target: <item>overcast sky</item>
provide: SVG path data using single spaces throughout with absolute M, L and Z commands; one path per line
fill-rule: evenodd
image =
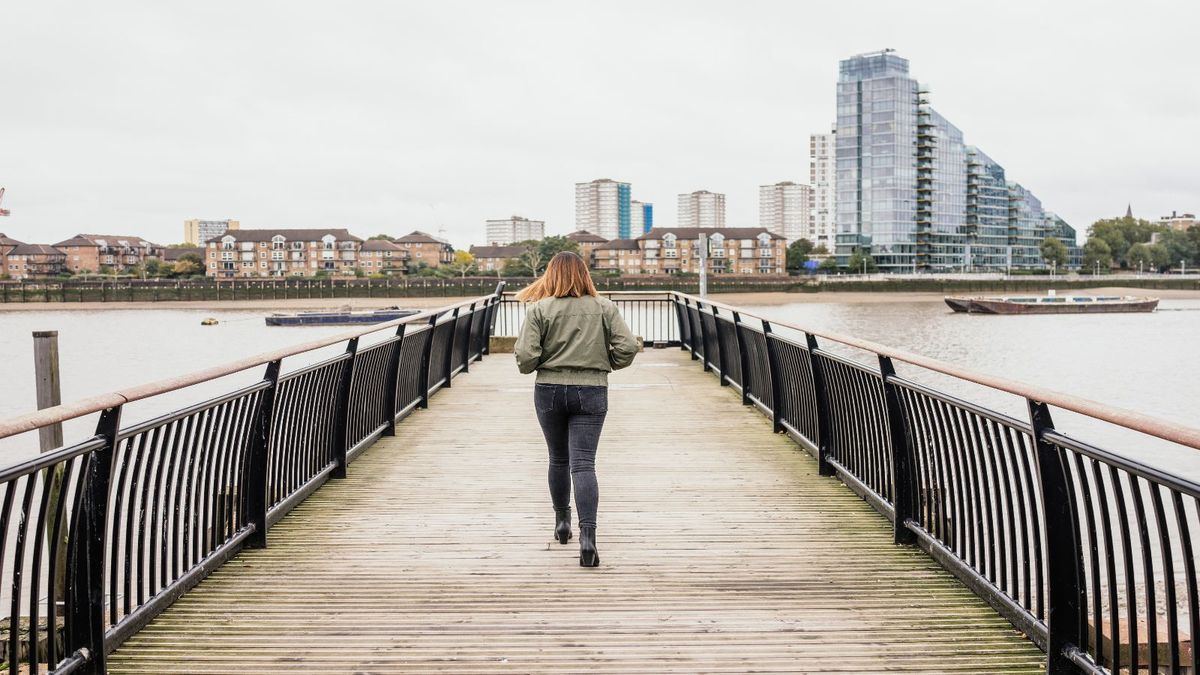
M 634 198 L 655 203 L 656 224 L 674 225 L 676 194 L 701 189 L 727 193 L 729 225 L 757 225 L 757 186 L 784 180 L 808 182 L 808 136 L 833 122 L 838 59 L 890 46 L 910 60 L 914 76 L 932 86 L 932 104 L 1018 180 L 1082 232 L 1096 218 L 1122 214 L 1128 201 L 1141 218 L 1200 209 L 1200 2 L 734 2 L 223 2 L 37 2 L 6 3 L 0 21 L 0 183 L 13 216 L 0 220 L 0 230 L 25 241 L 53 242 L 78 232 L 137 234 L 166 244 L 181 241 L 184 218 L 240 219 L 244 227 L 346 227 L 361 235 L 442 230 L 457 247 L 483 242 L 483 220 L 517 214 L 546 221 L 550 234 L 573 230 L 573 183 L 607 176 L 632 183 Z

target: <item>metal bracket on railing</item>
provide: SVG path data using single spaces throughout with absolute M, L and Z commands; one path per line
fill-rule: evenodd
M 122 408 L 118 406 L 101 411 L 95 435 L 105 443 L 88 456 L 83 469 L 86 473 L 82 486 L 83 494 L 78 497 L 79 508 L 72 520 L 69 536 L 70 543 L 68 589 L 68 604 L 66 653 L 70 654 L 82 649 L 88 651 L 90 657 L 81 672 L 102 674 L 106 672 L 104 636 L 105 606 L 103 578 L 106 523 L 110 480 L 119 431 Z
M 443 371 L 445 379 L 443 387 L 449 389 L 452 385 L 451 381 L 453 376 L 453 362 L 454 348 L 458 327 L 458 320 L 460 309 L 456 307 L 453 312 L 449 323 L 451 327 L 449 333 L 449 338 L 446 346 L 444 358 Z
M 465 326 L 467 333 L 467 338 L 464 342 L 464 346 L 462 352 L 463 372 L 468 374 L 470 361 L 472 330 L 472 325 L 474 321 L 475 303 L 471 303 L 468 309 L 468 320 Z M 456 322 L 456 331 L 457 329 L 457 320 Z
M 281 369 L 281 359 L 269 362 L 263 380 L 269 384 L 262 392 L 251 438 L 251 443 L 248 454 L 243 504 L 247 519 L 255 528 L 254 532 L 247 540 L 247 548 L 264 548 L 267 543 L 268 513 L 267 477 L 269 458 L 269 445 L 272 428 L 274 402 L 278 387 L 278 381 Z
M 352 385 L 354 366 L 359 339 L 355 337 L 348 341 L 346 352 L 348 356 L 345 360 L 340 378 L 337 411 L 335 419 L 334 440 L 334 460 L 335 464 L 331 478 L 345 478 L 347 469 L 347 457 L 349 441 L 348 436 L 348 421 L 350 397 Z
M 809 354 L 811 372 L 814 385 L 814 392 L 817 405 L 818 438 L 817 443 L 818 474 L 824 476 L 832 476 L 836 473 L 827 458 L 832 451 L 832 439 L 829 409 L 829 395 L 825 376 L 819 359 L 816 353 L 819 348 L 816 337 L 810 333 L 805 332 L 807 349 Z
M 715 333 L 714 340 L 717 351 L 717 365 L 719 369 L 719 386 L 728 386 L 729 383 L 728 379 L 727 351 L 721 343 L 720 324 L 718 310 L 715 306 L 709 305 L 712 313 Z
M 710 359 L 708 352 L 708 347 L 707 332 L 703 318 L 703 306 L 701 302 L 696 301 L 696 307 L 698 323 L 701 334 L 701 347 L 699 355 L 702 363 L 702 368 L 703 372 L 711 372 Z
M 382 435 L 387 436 L 395 436 L 396 418 L 398 410 L 396 399 L 404 337 L 407 324 L 401 324 L 397 327 L 395 348 L 389 360 L 387 368 L 388 378 L 385 383 L 385 407 L 388 411 L 385 428 Z
M 1067 654 L 1087 645 L 1083 632 L 1084 618 L 1080 599 L 1084 592 L 1082 581 L 1084 573 L 1081 543 L 1074 503 L 1074 495 L 1064 450 L 1045 440 L 1044 433 L 1054 429 L 1049 407 L 1045 403 L 1027 399 L 1043 503 L 1043 522 L 1046 535 L 1047 592 L 1048 658 L 1047 675 L 1073 675 L 1079 671 Z
M 896 374 L 892 358 L 882 355 L 878 356 L 885 407 L 888 419 L 888 431 L 892 462 L 894 522 L 893 527 L 894 544 L 914 545 L 917 540 L 915 533 L 908 528 L 907 521 L 915 518 L 916 512 L 915 498 L 917 494 L 916 477 L 903 408 L 900 401 L 899 390 L 891 380 Z

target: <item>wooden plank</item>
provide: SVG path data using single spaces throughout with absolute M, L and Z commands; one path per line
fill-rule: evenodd
M 207 579 L 110 657 L 112 673 L 578 672 L 631 673 L 657 672 L 1038 673 L 1045 655 L 918 549 L 892 545 L 890 524 L 838 482 L 817 475 L 815 461 L 784 436 L 771 433 L 770 422 L 676 350 L 641 353 L 635 367 L 613 376 L 609 415 L 598 456 L 601 497 L 598 539 L 603 565 L 597 569 L 579 568 L 575 543 L 563 547 L 552 540 L 553 516 L 545 484 L 545 447 L 532 410 L 532 379 L 518 375 L 509 357 L 487 358 L 399 426 L 397 436 L 382 439 L 350 466 L 348 479 L 328 483 L 272 529 L 269 548 L 244 552 Z

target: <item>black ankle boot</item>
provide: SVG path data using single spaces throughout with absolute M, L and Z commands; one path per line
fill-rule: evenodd
M 567 544 L 572 537 L 571 528 L 571 511 L 570 506 L 562 509 L 555 509 L 556 519 L 555 535 L 560 544 Z
M 580 565 L 584 567 L 599 567 L 599 558 L 595 542 L 595 527 L 580 527 Z

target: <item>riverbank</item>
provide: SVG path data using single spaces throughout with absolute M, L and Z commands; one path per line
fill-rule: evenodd
M 170 310 L 222 311 L 290 311 L 336 309 L 348 306 L 355 309 L 385 308 L 395 306 L 417 309 L 426 309 L 456 303 L 470 297 L 431 297 L 381 298 L 318 298 L 280 299 L 106 302 L 48 302 L 0 304 L 0 312 L 34 312 L 161 309 Z M 849 291 L 787 292 L 762 292 L 712 293 L 708 296 L 717 301 L 733 305 L 846 304 L 941 302 L 946 294 L 938 292 L 884 291 Z M 1120 287 L 1100 287 L 1059 292 L 1101 295 L 1149 295 L 1163 299 L 1200 300 L 1200 290 L 1156 289 L 1152 290 Z

